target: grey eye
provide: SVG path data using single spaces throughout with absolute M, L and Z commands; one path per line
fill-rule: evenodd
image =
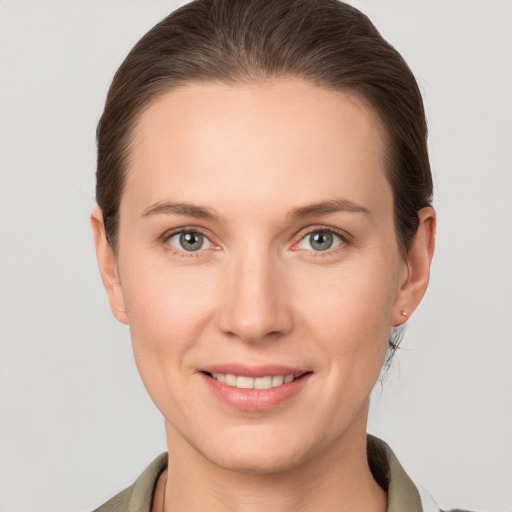
M 183 231 L 173 235 L 169 238 L 168 243 L 174 247 L 188 252 L 193 252 L 209 248 L 211 245 L 208 239 L 202 234 L 196 231 Z
M 317 231 L 309 235 L 309 241 L 310 245 L 314 250 L 318 251 L 322 251 L 330 249 L 332 247 L 334 238 L 332 233 L 327 231 Z
M 317 252 L 326 251 L 334 248 L 344 243 L 343 237 L 327 229 L 319 229 L 309 233 L 301 239 L 298 245 L 299 248 Z

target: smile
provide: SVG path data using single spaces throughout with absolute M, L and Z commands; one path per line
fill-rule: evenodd
M 282 366 L 271 366 L 249 367 L 241 365 L 218 365 L 200 371 L 203 381 L 214 395 L 231 408 L 254 413 L 272 409 L 290 400 L 302 390 L 310 382 L 313 375 L 313 371 Z
M 241 389 L 257 389 L 264 390 L 280 386 L 292 382 L 304 374 L 294 374 L 254 377 L 244 376 L 240 375 L 216 373 L 208 373 L 209 376 L 223 384 Z

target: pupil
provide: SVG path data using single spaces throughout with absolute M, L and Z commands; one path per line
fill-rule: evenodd
M 183 248 L 188 251 L 195 251 L 201 249 L 203 242 L 203 235 L 199 233 L 195 232 L 189 232 L 180 234 L 180 243 Z
M 319 251 L 323 251 L 328 249 L 332 246 L 333 240 L 333 234 L 325 231 L 320 231 L 310 235 L 310 243 L 312 248 Z

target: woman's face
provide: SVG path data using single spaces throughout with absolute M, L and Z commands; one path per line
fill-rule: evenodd
M 266 472 L 293 467 L 364 436 L 369 396 L 383 363 L 391 327 L 402 322 L 401 310 L 414 307 L 406 303 L 407 264 L 400 256 L 394 229 L 392 192 L 385 175 L 383 132 L 377 116 L 359 99 L 296 80 L 257 85 L 192 84 L 170 91 L 151 105 L 136 126 L 121 205 L 117 262 L 107 283 L 114 315 L 130 326 L 136 363 L 149 394 L 165 417 L 168 440 L 222 467 L 244 471 Z

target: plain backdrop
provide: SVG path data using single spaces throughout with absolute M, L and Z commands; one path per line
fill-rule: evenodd
M 133 362 L 128 329 L 112 319 L 96 267 L 88 220 L 94 201 L 95 129 L 110 80 L 128 50 L 150 27 L 180 3 L 160 0 L 0 0 L 0 225 L 1 231 L 0 294 L 0 509 L 5 512 L 89 511 L 129 484 L 165 446 L 163 420 L 143 389 Z M 388 441 L 415 482 L 428 489 L 440 506 L 495 512 L 512 511 L 512 2 L 501 0 L 371 0 L 352 2 L 366 13 L 409 62 L 422 88 L 429 121 L 431 158 L 435 181 L 435 203 L 439 218 L 438 241 L 430 289 L 420 309 L 410 321 L 404 343 L 386 382 L 375 389 L 369 430 Z

